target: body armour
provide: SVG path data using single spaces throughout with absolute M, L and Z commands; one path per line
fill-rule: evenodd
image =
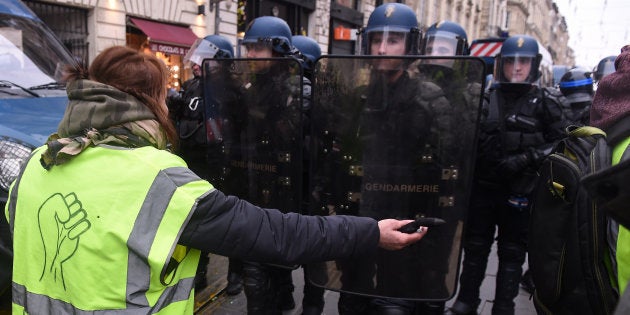
M 552 99 L 548 97 L 543 89 L 534 86 L 527 91 L 523 92 L 504 91 L 500 88 L 489 91 L 484 98 L 481 116 L 476 172 L 476 177 L 479 181 L 499 185 L 509 185 L 514 193 L 525 194 L 529 193 L 533 187 L 533 178 L 540 162 L 549 153 L 555 142 L 563 137 L 562 107 Z M 504 159 L 524 153 L 528 158 L 527 166 L 511 176 L 503 173 L 499 167 Z

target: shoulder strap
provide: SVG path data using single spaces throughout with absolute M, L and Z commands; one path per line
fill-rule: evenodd
M 488 107 L 488 115 L 487 120 L 492 121 L 499 121 L 500 118 L 499 107 L 500 102 L 497 91 L 493 91 L 489 94 Z
M 596 127 L 590 126 L 583 126 L 581 127 L 573 128 L 569 129 L 569 136 L 576 137 L 583 137 L 599 135 L 605 137 L 606 137 L 606 133 L 602 130 Z

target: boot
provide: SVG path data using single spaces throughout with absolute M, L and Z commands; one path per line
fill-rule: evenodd
M 304 281 L 303 296 L 302 304 L 303 306 L 303 311 L 302 315 L 318 315 L 322 314 L 324 305 L 325 304 L 324 297 L 325 289 L 314 285 L 305 277 Z
M 198 272 L 196 273 L 194 281 L 195 285 L 195 292 L 200 292 L 207 287 L 207 283 L 206 272 L 204 271 L 202 272 Z
M 303 308 L 302 315 L 321 315 L 323 312 L 323 307 L 321 307 L 313 305 L 303 305 Z
M 528 270 L 530 269 L 526 270 L 522 276 L 520 284 L 520 287 L 530 294 L 534 294 L 535 288 L 535 287 L 530 271 Z
M 252 315 L 258 315 L 281 314 L 281 310 L 276 310 L 275 305 L 275 297 L 276 293 L 272 290 L 271 281 L 266 266 L 259 263 L 247 261 L 243 263 L 243 269 L 244 291 L 246 296 L 247 306 L 247 314 Z
M 231 296 L 239 294 L 243 289 L 242 280 L 242 279 L 241 275 L 235 272 L 230 272 L 227 277 L 228 283 L 226 289 L 226 293 Z
M 293 296 L 294 287 L 292 277 L 292 269 L 276 268 L 273 272 L 275 288 L 277 288 L 278 292 L 278 303 L 280 310 L 287 311 L 295 308 L 295 302 Z
M 500 261 L 496 282 L 495 297 L 492 310 L 492 315 L 513 315 L 515 305 L 514 300 L 518 293 L 522 270 L 521 265 L 511 264 L 501 264 Z
M 228 263 L 228 275 L 227 279 L 228 283 L 226 289 L 226 293 L 229 295 L 236 295 L 240 293 L 243 289 L 243 264 L 241 260 L 234 258 L 229 258 Z
M 279 302 L 280 309 L 284 311 L 291 310 L 295 308 L 295 303 L 292 290 L 286 290 L 281 289 L 280 291 Z
M 469 305 L 460 301 L 456 301 L 453 305 L 444 312 L 445 315 L 477 315 L 476 309 Z
M 395 305 L 386 305 L 388 306 L 380 305 L 382 306 L 377 306 L 374 311 L 375 311 L 375 314 L 382 315 L 410 315 L 411 313 L 409 309 Z
M 443 302 L 419 302 L 421 303 L 416 303 L 416 312 L 417 314 L 428 315 L 440 315 L 444 314 L 445 310 L 445 303 Z
M 200 292 L 208 286 L 206 275 L 207 273 L 207 268 L 209 261 L 208 253 L 202 253 L 198 264 L 194 281 L 195 287 L 195 292 Z
M 338 313 L 341 315 L 361 315 L 368 314 L 369 310 L 370 298 L 364 296 L 352 294 L 350 293 L 340 292 L 338 304 Z

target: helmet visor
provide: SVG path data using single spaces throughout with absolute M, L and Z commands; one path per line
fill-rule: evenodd
M 603 63 L 603 64 L 598 71 L 599 80 L 605 76 L 612 73 L 616 71 L 614 63 L 614 60 L 608 60 L 604 62 Z
M 198 38 L 193 44 L 188 52 L 183 59 L 184 63 L 192 62 L 193 63 L 201 66 L 204 59 L 211 59 L 215 57 L 220 50 L 218 46 L 209 41 L 202 38 Z
M 271 41 L 263 40 L 258 41 L 249 41 L 243 42 L 240 50 L 241 58 L 271 58 L 273 54 L 273 46 Z
M 428 56 L 454 56 L 460 54 L 460 40 L 454 37 L 452 33 L 447 33 L 452 36 L 446 36 L 445 32 L 439 32 L 428 36 L 427 36 L 424 49 L 424 54 Z M 453 67 L 454 59 L 428 59 L 423 63 L 427 64 L 438 65 L 449 67 Z
M 409 45 L 407 44 L 408 33 L 402 32 L 398 29 L 390 29 L 389 27 L 385 27 L 380 30 L 367 32 L 366 54 L 371 55 L 394 56 L 407 55 Z
M 424 54 L 428 56 L 453 56 L 462 54 L 460 40 L 459 38 L 454 36 L 454 34 L 445 32 L 438 32 L 434 34 L 427 35 L 425 49 Z
M 499 69 L 500 71 L 501 82 L 508 83 L 533 83 L 529 82 L 531 78 L 530 73 L 532 72 L 536 58 L 529 56 L 523 56 L 515 55 L 513 56 L 507 56 L 501 58 L 501 63 L 502 69 Z

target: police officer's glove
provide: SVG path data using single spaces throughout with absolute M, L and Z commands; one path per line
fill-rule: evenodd
M 527 153 L 530 159 L 529 161 L 532 163 L 537 165 L 543 161 L 551 152 L 553 148 L 553 145 L 548 145 L 547 147 L 539 148 L 540 149 L 533 148 L 529 148 Z
M 530 161 L 529 155 L 526 153 L 517 154 L 508 156 L 502 159 L 499 163 L 497 167 L 498 171 L 503 175 L 513 175 L 521 171 L 527 167 Z

